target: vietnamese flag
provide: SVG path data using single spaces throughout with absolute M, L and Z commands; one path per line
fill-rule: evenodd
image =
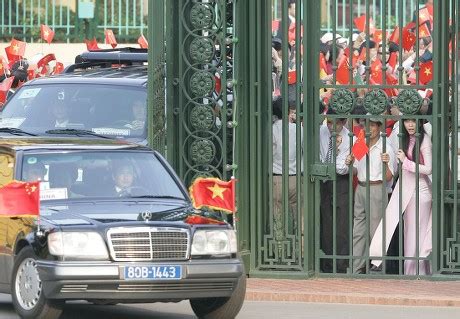
M 105 29 L 105 41 L 108 45 L 109 43 L 114 49 L 117 45 L 117 42 L 114 34 L 112 30 L 111 29 L 107 29 L 106 31 Z
M 362 32 L 366 32 L 366 27 L 367 17 L 365 14 L 361 16 L 354 19 L 354 22 L 358 30 Z M 369 34 L 374 34 L 375 30 L 375 26 L 372 17 L 370 17 L 369 20 Z
M 348 85 L 350 81 L 349 75 L 349 71 L 348 66 L 349 66 L 348 61 L 346 56 L 342 56 L 337 69 L 336 72 L 336 82 L 343 85 Z
M 189 189 L 190 196 L 194 207 L 198 209 L 204 206 L 210 207 L 210 208 L 224 211 L 232 213 L 236 211 L 235 202 L 235 179 L 231 179 L 228 183 L 217 178 L 203 178 L 199 177 L 193 182 Z
M 49 26 L 42 24 L 40 28 L 41 32 L 41 38 L 49 44 L 51 43 L 54 37 L 55 33 Z
M 405 51 L 410 51 L 416 41 L 416 37 L 415 34 L 410 31 L 409 30 L 408 28 L 404 28 L 402 32 L 402 45 Z
M 0 216 L 39 216 L 39 181 L 33 182 L 26 182 L 14 181 L 0 188 Z
M 358 134 L 357 139 L 356 141 L 352 147 L 352 153 L 357 160 L 361 160 L 368 152 L 369 149 L 365 141 L 365 134 L 364 129 L 361 129 Z
M 432 15 L 427 7 L 425 7 L 419 10 L 419 25 L 423 24 L 428 21 L 432 22 L 431 21 L 433 20 Z
M 89 40 L 85 39 L 85 41 L 87 48 L 88 51 L 96 51 L 101 49 L 98 46 L 98 44 L 96 38 L 91 39 L 93 40 Z
M 431 36 L 431 33 L 429 29 L 426 24 L 424 24 L 419 27 L 419 38 L 422 38 Z
M 59 62 L 56 62 L 54 69 L 52 73 L 53 74 L 59 74 L 63 72 L 64 71 L 64 67 L 63 63 Z
M 377 29 L 377 31 L 376 29 L 373 35 L 373 38 L 374 42 L 379 43 L 383 41 L 383 31 L 381 29 Z M 388 38 L 388 32 L 386 32 L 386 38 Z
M 10 89 L 14 80 L 14 76 L 10 76 L 12 77 L 5 78 L 1 83 L 0 81 L 0 103 L 4 103 L 6 100 L 8 92 Z
M 428 61 L 428 62 L 420 64 L 419 79 L 421 83 L 425 85 L 431 81 L 433 77 L 433 63 L 432 61 Z
M 144 49 L 148 49 L 148 42 L 144 35 L 142 34 L 141 34 L 137 41 L 141 48 Z
M 288 83 L 289 85 L 297 83 L 296 82 L 296 71 L 294 70 L 288 72 Z
M 14 55 L 19 57 L 23 57 L 25 53 L 26 43 L 15 39 L 13 38 L 10 44 L 9 49 L 11 55 Z

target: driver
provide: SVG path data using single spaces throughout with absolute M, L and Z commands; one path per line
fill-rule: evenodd
M 140 130 L 144 129 L 147 112 L 145 101 L 139 100 L 134 100 L 131 106 L 133 115 L 133 120 L 129 123 L 124 126 L 133 130 Z
M 55 120 L 54 125 L 55 128 L 65 128 L 68 126 L 69 122 L 69 112 L 68 108 L 64 102 L 65 101 L 59 100 L 55 100 L 52 105 L 51 110 L 52 115 L 53 115 Z
M 113 175 L 113 178 L 115 182 L 115 194 L 120 197 L 130 195 L 131 189 L 133 185 L 134 179 L 135 177 L 134 168 L 131 164 L 127 163 L 123 163 L 115 167 Z

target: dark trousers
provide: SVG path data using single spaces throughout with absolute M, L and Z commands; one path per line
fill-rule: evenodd
M 350 217 L 349 212 L 349 186 L 348 175 L 337 175 L 336 185 L 336 233 L 333 232 L 333 181 L 327 181 L 321 184 L 320 225 L 320 247 L 326 255 L 331 255 L 334 253 L 333 248 L 333 242 L 335 237 L 336 245 L 336 249 L 335 254 L 345 256 L 341 259 L 337 259 L 337 272 L 346 272 L 349 263 L 347 258 L 350 252 L 349 241 L 349 221 Z M 333 272 L 333 258 L 322 258 L 320 264 L 322 272 Z

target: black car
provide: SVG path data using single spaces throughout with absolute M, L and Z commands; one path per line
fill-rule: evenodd
M 3 109 L 1 115 L 0 127 L 12 127 L 43 136 L 62 134 L 72 135 L 77 131 L 87 131 L 102 135 L 145 145 L 147 144 L 147 83 L 148 77 L 147 50 L 125 48 L 117 50 L 108 50 L 101 52 L 86 52 L 76 57 L 76 63 L 67 67 L 64 73 L 50 77 L 40 78 L 27 82 L 10 97 Z
M 176 302 L 189 299 L 196 316 L 210 318 L 234 318 L 244 302 L 246 282 L 244 267 L 237 253 L 236 235 L 231 226 L 209 212 L 194 209 L 182 183 L 162 156 L 146 147 L 110 139 L 84 139 L 29 137 L 18 136 L 0 138 L 0 187 L 14 180 L 31 181 L 40 180 L 40 218 L 19 216 L 0 219 L 0 266 L 0 292 L 11 294 L 16 311 L 23 318 L 58 318 L 66 300 L 86 300 L 97 304 L 168 302 Z M 190 222 L 198 216 L 201 222 Z

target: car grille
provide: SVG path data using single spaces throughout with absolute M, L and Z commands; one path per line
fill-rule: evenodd
M 114 261 L 155 261 L 178 260 L 186 260 L 189 256 L 189 251 L 190 237 L 189 232 L 185 229 L 166 227 L 125 227 L 121 228 L 112 228 L 107 232 L 110 252 Z

